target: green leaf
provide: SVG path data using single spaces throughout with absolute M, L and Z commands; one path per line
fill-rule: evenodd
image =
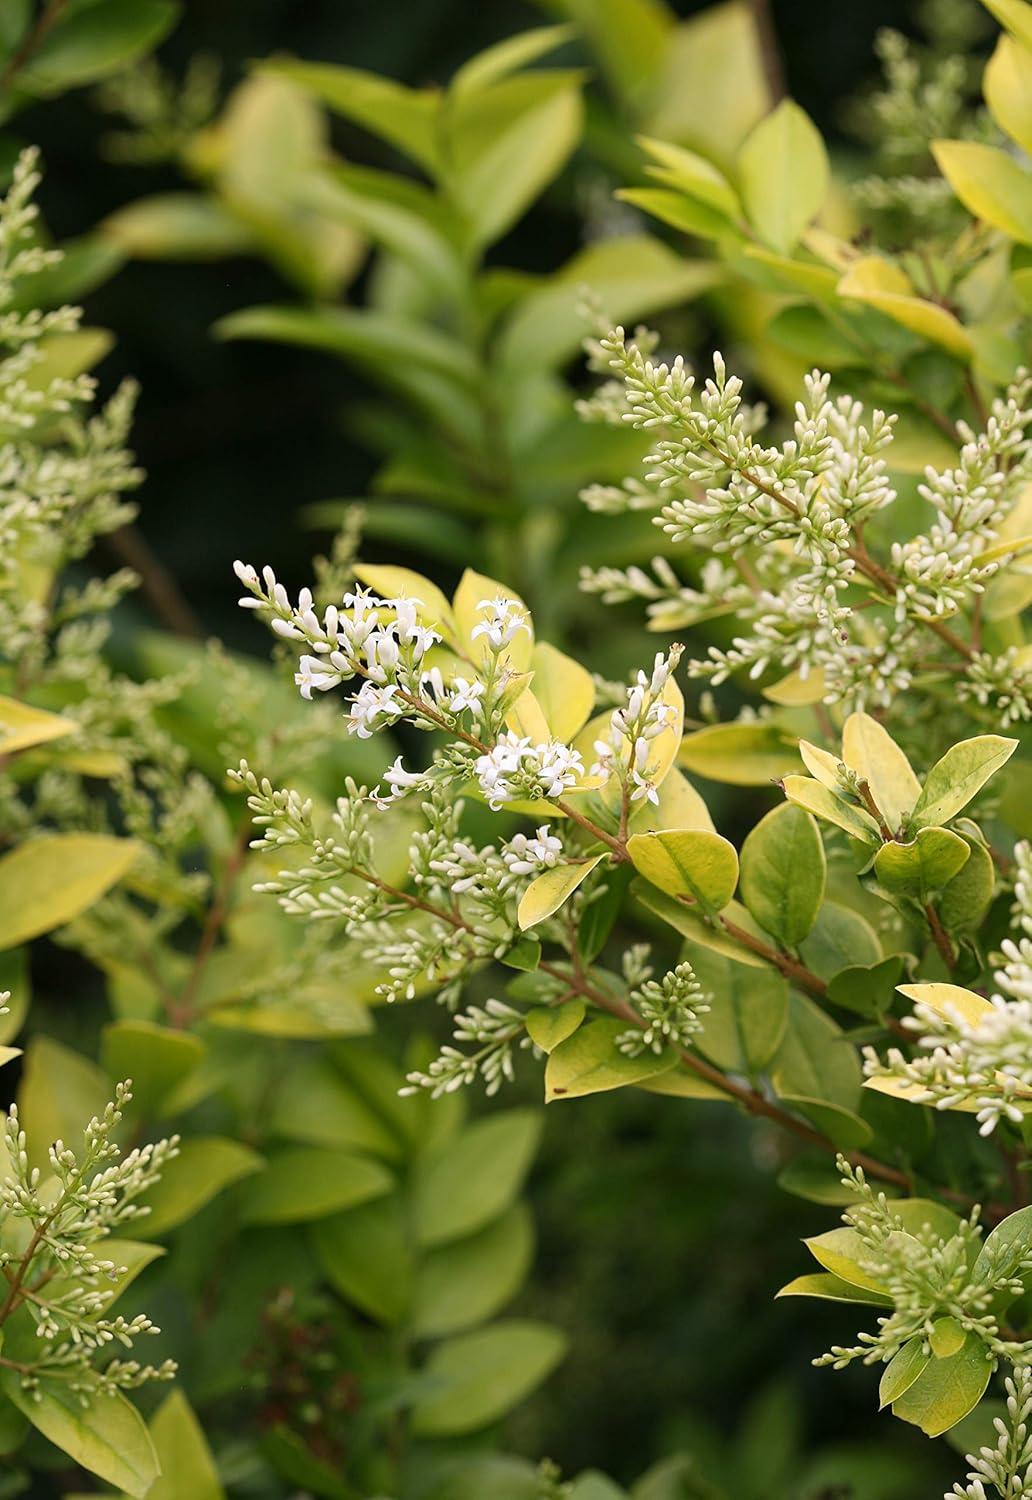
M 858 712 L 850 715 L 843 728 L 842 757 L 845 764 L 867 783 L 873 798 L 890 830 L 894 832 L 904 826 L 920 796 L 921 786 L 905 754 L 879 722 L 866 713 Z
M 1023 244 L 1032 244 L 1032 175 L 1001 149 L 976 142 L 955 140 L 932 141 L 932 152 L 940 169 L 965 207 L 974 215 Z
M 443 1147 L 420 1158 L 416 1165 L 413 1183 L 413 1221 L 417 1240 L 421 1245 L 434 1246 L 452 1241 L 479 1229 L 507 1208 L 518 1194 L 535 1153 L 542 1128 L 542 1117 L 534 1110 L 511 1110 L 477 1121 Z
M 510 1320 L 450 1340 L 435 1348 L 423 1372 L 430 1385 L 427 1394 L 417 1400 L 412 1411 L 412 1430 L 418 1438 L 445 1437 L 472 1432 L 502 1417 L 550 1375 L 565 1353 L 565 1340 L 557 1330 L 538 1322 Z
M 917 1426 L 929 1436 L 939 1436 L 968 1414 L 980 1400 L 988 1384 L 994 1365 L 983 1341 L 973 1332 L 957 1352 L 945 1358 L 933 1358 L 900 1398 L 893 1402 L 893 1415 Z
M 735 233 L 734 227 L 727 217 L 709 204 L 681 190 L 648 187 L 619 189 L 615 195 L 617 199 L 686 234 L 701 238 L 719 241 Z
M 304 1056 L 296 1059 L 284 1072 L 275 1098 L 271 1104 L 267 1122 L 270 1134 L 308 1145 L 347 1147 L 395 1161 L 402 1150 L 399 1137 L 356 1091 L 345 1083 L 331 1063 L 323 1058 Z
M 435 1338 L 463 1331 L 494 1316 L 518 1292 L 531 1263 L 533 1247 L 533 1225 L 526 1206 L 518 1202 L 474 1235 L 430 1251 L 417 1267 L 410 1320 L 411 1331 L 416 1337 Z
M 723 274 L 718 267 L 681 256 L 654 236 L 637 233 L 604 238 L 581 250 L 541 287 L 528 292 L 516 305 L 499 337 L 498 360 L 504 369 L 556 369 L 576 353 L 585 334 L 582 298 L 587 287 L 606 309 L 606 317 L 630 325 L 665 308 L 691 300 L 720 282 Z
M 806 1296 L 838 1302 L 847 1302 L 886 1307 L 892 1307 L 891 1298 L 873 1291 L 867 1291 L 850 1283 L 831 1273 L 811 1273 L 797 1277 L 779 1290 L 775 1297 L 796 1296 Z
M 983 5 L 1013 36 L 1027 48 L 1032 50 L 1032 7 L 1024 0 L 982 0 Z
M 983 75 L 983 88 L 989 111 L 1000 128 L 1028 153 L 1032 153 L 1032 44 L 1023 47 L 1007 36 L 1001 36 Z
M 534 28 L 518 33 L 481 51 L 459 68 L 452 79 L 450 91 L 453 95 L 470 94 L 483 89 L 561 46 L 575 35 L 575 28 L 568 24 Z
M 0 948 L 13 947 L 70 922 L 98 900 L 125 876 L 139 855 L 139 845 L 131 840 L 90 833 L 61 833 L 32 839 L 0 858 Z
M 911 827 L 919 828 L 944 824 L 957 815 L 1001 766 L 1006 763 L 1018 745 L 1019 741 L 994 735 L 985 735 L 963 741 L 951 747 L 930 770 L 911 818 Z
M 941 346 L 960 359 L 970 358 L 972 350 L 970 335 L 953 313 L 939 305 L 917 295 L 911 282 L 899 265 L 872 254 L 854 261 L 839 282 L 837 290 L 840 297 L 866 304 L 920 337 Z
M 433 173 L 438 165 L 438 132 L 436 128 L 441 102 L 440 90 L 433 89 L 416 91 L 377 74 L 350 67 L 285 59 L 263 64 L 264 70 L 290 80 L 337 112 L 385 140 Z
M 762 240 L 778 251 L 789 252 L 823 205 L 829 183 L 829 166 L 822 137 L 806 114 L 792 100 L 785 100 L 753 129 L 737 157 L 739 181 L 746 213 Z
M 517 913 L 519 928 L 526 930 L 549 917 L 563 905 L 599 863 L 607 857 L 605 851 L 575 864 L 558 865 L 545 871 L 529 884 L 520 900 Z
M 820 818 L 841 828 L 851 836 L 872 846 L 881 841 L 876 823 L 864 810 L 844 801 L 819 781 L 808 777 L 790 775 L 783 778 L 783 788 L 789 801 Z
M 811 815 L 790 803 L 785 803 L 769 812 L 746 838 L 741 851 L 740 896 L 752 915 L 784 948 L 795 948 L 811 931 L 823 900 L 826 881 L 826 857 L 818 828 Z
M 828 999 L 830 1003 L 873 1019 L 883 1016 L 891 1007 L 896 987 L 903 970 L 903 956 L 894 953 L 876 964 L 847 966 L 835 973 L 828 982 Z
M 770 966 L 760 970 L 705 949 L 692 951 L 691 960 L 699 981 L 709 998 L 711 1010 L 703 1016 L 703 1028 L 694 1041 L 703 1055 L 725 1071 L 753 1075 L 765 1068 L 778 1049 L 784 1036 L 788 1015 L 788 985 L 784 978 Z
M 379 1163 L 341 1149 L 297 1146 L 270 1152 L 264 1169 L 241 1194 L 241 1218 L 244 1223 L 276 1224 L 305 1222 L 352 1207 L 389 1192 L 395 1184 L 391 1173 Z
M 85 1126 L 92 1117 L 102 1115 L 111 1093 L 110 1084 L 103 1071 L 91 1061 L 47 1036 L 36 1035 L 28 1045 L 17 1097 L 21 1126 L 26 1132 L 30 1164 L 43 1170 L 47 1167 L 49 1146 L 58 1139 L 73 1147 L 80 1139 Z
M 626 1056 L 616 1047 L 616 1038 L 629 1027 L 616 1018 L 603 1018 L 586 1023 L 553 1050 L 549 1057 L 545 1073 L 545 1102 L 582 1096 L 627 1086 L 670 1071 L 678 1064 L 676 1058 L 670 1050 L 659 1054 L 647 1051 L 634 1058 Z
M 789 1019 L 784 1038 L 770 1068 L 772 1080 L 779 1096 L 815 1101 L 825 1101 L 854 1112 L 860 1099 L 861 1069 L 856 1050 L 835 1022 L 812 1001 L 793 992 L 790 997 Z
M 924 904 L 933 892 L 945 887 L 969 860 L 970 847 L 960 836 L 940 827 L 920 828 L 912 843 L 887 842 L 878 851 L 874 860 L 874 870 L 880 885 L 893 895 L 908 896 Z
M 795 736 L 773 724 L 732 724 L 708 726 L 683 736 L 677 758 L 678 764 L 692 772 L 722 783 L 741 786 L 765 786 L 799 770 L 799 755 Z
M 547 1054 L 551 1052 L 577 1030 L 583 1022 L 586 1012 L 584 1000 L 574 997 L 557 1006 L 540 1006 L 528 1012 L 526 1018 L 526 1030 L 534 1044 Z
M 160 1476 L 147 1492 L 147 1500 L 223 1500 L 224 1492 L 202 1428 L 184 1393 L 177 1387 L 165 1400 L 151 1418 L 149 1429 L 161 1469 Z
M 237 1181 L 260 1170 L 264 1162 L 259 1155 L 240 1143 L 219 1137 L 194 1137 L 183 1142 L 178 1155 L 165 1165 L 159 1182 L 142 1195 L 139 1202 L 150 1209 L 146 1219 L 139 1221 L 149 1237 L 162 1235 L 189 1218 L 218 1194 Z
M 991 1268 L 1012 1263 L 1016 1269 L 1021 1256 L 1027 1253 L 1032 1244 L 1032 1206 L 1020 1209 L 1004 1218 L 988 1235 L 977 1257 L 973 1271 L 973 1276 L 985 1275 Z
M 882 947 L 875 931 L 861 914 L 837 902 L 827 900 L 821 908 L 815 926 L 800 948 L 806 966 L 830 983 L 838 973 L 858 966 L 872 967 L 882 959 Z
M 738 878 L 738 857 L 733 845 L 719 835 L 702 830 L 666 830 L 633 835 L 627 842 L 627 851 L 636 869 L 648 880 L 669 895 L 689 897 L 708 912 L 718 912 L 726 906 L 734 894 Z
M 840 1227 L 817 1236 L 805 1239 L 804 1243 L 821 1266 L 850 1285 L 883 1296 L 887 1295 L 883 1283 L 864 1268 L 864 1264 L 871 1255 L 857 1231 L 847 1227 Z
M 938 901 L 938 909 L 941 921 L 949 932 L 957 934 L 975 930 L 980 926 L 992 902 L 996 887 L 996 874 L 992 856 L 980 839 L 969 836 L 966 840 L 970 851 L 969 858 L 957 874 L 943 889 Z
M 359 1206 L 318 1220 L 311 1228 L 312 1243 L 322 1271 L 332 1286 L 347 1300 L 379 1322 L 392 1326 L 400 1323 L 408 1311 L 414 1274 L 413 1255 L 409 1239 L 406 1209 L 398 1194 L 373 1199 Z
M 49 742 L 78 731 L 79 725 L 73 720 L 42 710 L 8 697 L 0 696 L 0 754 L 7 756 L 30 747 Z
M 178 16 L 178 6 L 169 0 L 97 0 L 93 4 L 77 7 L 51 28 L 17 74 L 17 90 L 43 98 L 86 83 L 91 83 L 129 65 L 134 59 L 155 46 L 171 28 Z
M 916 1337 L 905 1344 L 886 1366 L 879 1385 L 879 1398 L 880 1408 L 891 1405 L 909 1389 L 923 1372 L 932 1356 L 923 1351 L 923 1337 Z
M 131 1496 L 144 1497 L 158 1476 L 158 1460 L 150 1434 L 134 1406 L 120 1393 L 92 1396 L 84 1407 L 77 1392 L 62 1383 L 44 1379 L 35 1392 L 23 1391 L 19 1374 L 5 1370 L 1 1381 L 6 1395 L 44 1436 L 81 1466 Z
M 639 878 L 632 883 L 631 894 L 638 903 L 693 943 L 758 969 L 766 969 L 767 961 L 741 945 L 718 924 L 710 924 L 697 911 L 666 895 L 650 884 Z M 762 941 L 764 934 L 755 925 L 746 909 L 733 901 L 725 910 L 724 915 Z
M 499 960 L 507 967 L 523 972 L 533 972 L 538 969 L 541 957 L 541 944 L 539 940 L 528 938 L 519 939 Z
M 580 139 L 583 116 L 579 74 L 552 69 L 505 78 L 488 89 L 453 95 L 446 117 L 449 142 L 447 175 L 452 195 L 467 220 L 475 247 L 488 246 L 514 225 L 546 185 L 558 174 Z
M 100 227 L 100 232 L 124 254 L 138 259 L 198 261 L 221 260 L 250 250 L 255 244 L 254 236 L 243 223 L 212 198 L 192 193 L 169 193 L 136 200 L 109 216 Z
M 646 98 L 645 127 L 651 136 L 685 143 L 723 167 L 731 168 L 737 147 L 772 105 L 756 24 L 748 8 L 734 2 L 711 5 L 674 28 L 667 41 L 655 83 Z
M 160 1118 L 168 1097 L 202 1060 L 205 1050 L 201 1040 L 188 1033 L 146 1021 L 125 1020 L 112 1023 L 103 1028 L 101 1043 L 101 1062 L 114 1081 L 132 1078 L 135 1110 L 150 1118 Z
M 647 169 L 648 175 L 672 188 L 682 190 L 731 218 L 740 215 L 741 207 L 737 194 L 726 177 L 706 158 L 682 146 L 642 136 L 638 143 L 652 160 Z

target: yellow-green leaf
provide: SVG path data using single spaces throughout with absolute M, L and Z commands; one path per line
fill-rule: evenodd
M 617 1048 L 615 1039 L 630 1028 L 620 1020 L 606 1017 L 584 1024 L 566 1040 L 556 1046 L 549 1057 L 545 1073 L 545 1102 L 577 1097 L 631 1085 L 667 1072 L 677 1066 L 676 1056 L 670 1049 L 658 1054 L 646 1049 L 638 1057 L 628 1057 Z
M 417 601 L 422 606 L 418 613 L 423 622 L 436 628 L 446 641 L 454 644 L 456 637 L 456 626 L 451 607 L 445 595 L 433 582 L 422 575 L 403 567 L 390 565 L 356 564 L 354 568 L 355 576 L 382 597 L 390 599 L 405 598 Z
M 1032 49 L 1032 7 L 1024 0 L 982 0 L 983 5 L 1013 36 L 1027 48 Z
M 954 818 L 985 784 L 1009 759 L 1018 745 L 1018 740 L 986 734 L 963 741 L 951 747 L 930 770 L 910 820 L 912 828 L 940 825 Z
M 867 304 L 921 337 L 939 345 L 961 359 L 971 355 L 971 338 L 958 319 L 946 309 L 915 294 L 913 286 L 906 274 L 896 265 L 878 256 L 867 256 L 856 261 L 839 281 L 838 290 L 840 296 Z
M 678 751 L 678 764 L 695 773 L 722 783 L 742 786 L 765 785 L 799 769 L 799 755 L 794 736 L 774 723 L 712 725 L 685 735 Z
M 518 629 L 504 651 L 514 671 L 526 672 L 530 667 L 534 643 L 532 621 L 528 608 L 515 592 L 504 584 L 467 568 L 462 576 L 452 602 L 458 640 L 461 650 L 475 662 L 481 663 L 490 652 L 483 633 L 474 638 L 473 631 L 487 622 L 489 611 L 478 608 L 483 601 L 491 602 L 497 599 L 513 600 L 519 607 L 520 617 L 527 629 Z
M 0 696 L 0 755 L 6 755 L 74 733 L 79 727 L 75 721 L 34 707 L 11 698 Z
M 873 798 L 890 830 L 894 832 L 904 825 L 920 796 L 921 786 L 905 754 L 879 722 L 866 713 L 858 712 L 848 716 L 843 729 L 842 760 L 863 780 L 867 782 Z
M 553 867 L 534 879 L 527 888 L 520 901 L 517 914 L 520 930 L 526 930 L 545 919 L 559 909 L 606 855 L 601 853 L 576 864 L 566 864 Z
M 983 74 L 983 89 L 989 110 L 999 127 L 1027 152 L 1032 153 L 1032 51 L 1003 34 Z
M 534 1044 L 548 1055 L 575 1032 L 584 1020 L 586 1009 L 584 1001 L 575 997 L 558 1006 L 540 1006 L 529 1011 L 526 1016 L 526 1030 Z
M 0 948 L 13 947 L 70 922 L 98 900 L 127 874 L 139 854 L 139 846 L 133 841 L 102 834 L 64 833 L 32 839 L 0 858 Z
M 810 812 L 819 818 L 837 825 L 853 837 L 858 838 L 869 844 L 876 844 L 880 842 L 879 832 L 873 819 L 863 810 L 845 802 L 817 780 L 799 776 L 786 776 L 783 781 L 784 792 L 790 801 Z
M 737 163 L 740 187 L 747 215 L 762 240 L 778 251 L 789 252 L 822 206 L 829 186 L 829 166 L 823 139 L 805 112 L 791 100 L 785 100 L 755 127 L 740 151 Z
M 702 830 L 662 830 L 632 836 L 627 842 L 627 851 L 634 865 L 644 877 L 669 895 L 689 897 L 710 912 L 720 911 L 732 898 L 738 878 L 738 858 L 734 847 L 720 835 Z
M 970 856 L 970 849 L 965 840 L 948 829 L 931 827 L 920 829 L 912 843 L 893 842 L 884 843 L 875 856 L 874 869 L 881 887 L 892 894 L 909 896 L 925 904 L 932 892 L 940 890 L 965 866 Z
M 1032 175 L 1001 149 L 976 142 L 953 140 L 939 140 L 932 143 L 932 150 L 938 165 L 959 199 L 971 213 L 1023 244 L 1032 244 Z
M 533 649 L 530 665 L 533 672 L 533 692 L 541 708 L 551 736 L 569 744 L 591 715 L 595 697 L 594 680 L 589 672 L 576 661 L 546 642 L 538 642 Z

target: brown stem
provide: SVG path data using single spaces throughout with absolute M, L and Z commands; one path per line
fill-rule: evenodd
M 781 951 L 766 943 L 721 914 L 717 917 L 725 932 L 739 944 L 774 966 L 788 979 L 815 998 L 822 999 L 827 997 L 827 983 L 791 955 Z
M 748 8 L 752 18 L 763 70 L 772 105 L 780 103 L 787 95 L 781 54 L 771 12 L 770 0 L 748 0 Z
M 875 820 L 884 842 L 894 842 L 894 836 L 874 798 L 867 780 L 862 778 L 857 785 L 857 790 L 861 800 L 867 810 Z
M 957 961 L 950 939 L 933 905 L 929 902 L 925 904 L 924 911 L 935 945 L 948 968 L 953 969 Z
M 247 815 L 239 826 L 214 899 L 208 910 L 189 975 L 180 996 L 168 1009 L 168 1021 L 173 1027 L 184 1028 L 194 1019 L 197 994 L 206 967 L 228 915 L 232 892 L 245 860 L 252 820 Z
M 126 525 L 113 532 L 107 539 L 107 546 L 139 576 L 141 591 L 159 620 L 175 634 L 190 638 L 200 638 L 205 634 L 200 620 L 181 592 L 173 576 L 157 556 L 142 534 L 135 526 Z
M 31 59 L 67 7 L 68 0 L 47 0 L 33 27 L 28 30 L 20 45 L 11 56 L 0 75 L 0 87 L 6 88 L 10 86 L 17 74 Z

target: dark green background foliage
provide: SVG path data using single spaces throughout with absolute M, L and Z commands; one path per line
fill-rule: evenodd
M 530 1185 L 540 1235 L 535 1271 L 513 1314 L 544 1317 L 568 1333 L 572 1351 L 552 1381 L 510 1419 L 506 1434 L 513 1451 L 551 1455 L 568 1473 L 593 1465 L 629 1482 L 660 1455 L 690 1450 L 736 1500 L 912 1500 L 946 1482 L 947 1458 L 917 1433 L 880 1428 L 878 1450 L 845 1452 L 871 1424 L 865 1377 L 853 1370 L 833 1382 L 808 1370 L 808 1356 L 837 1337 L 836 1308 L 773 1302 L 770 1291 L 797 1272 L 796 1240 L 835 1214 L 781 1193 L 775 1185 L 778 1141 L 732 1113 L 628 1092 L 548 1110 L 544 1146 Z M 307 558 L 324 539 L 300 524 L 300 507 L 329 498 L 362 498 L 374 463 L 362 440 L 367 389 L 353 370 L 291 346 L 215 342 L 212 323 L 238 308 L 284 299 L 282 283 L 256 258 L 201 265 L 131 263 L 87 300 L 88 320 L 115 331 L 119 344 L 99 373 L 106 388 L 129 372 L 143 384 L 133 441 L 148 475 L 139 527 L 174 575 L 205 629 L 253 647 L 255 638 L 235 611 L 229 564 L 245 535 L 250 556 L 275 556 L 290 584 L 307 577 Z M 227 88 L 242 77 L 247 59 L 283 52 L 367 68 L 416 84 L 444 79 L 478 49 L 541 20 L 539 9 L 507 0 L 399 0 L 391 7 L 354 0 L 189 0 L 184 20 L 159 55 L 175 73 L 199 50 L 218 58 Z M 181 185 L 172 169 L 113 166 L 101 154 L 109 124 L 81 93 L 20 114 L 18 135 L 41 144 L 47 168 L 42 210 L 57 239 L 77 235 L 128 201 Z M 842 103 L 872 72 L 872 39 L 879 25 L 907 23 L 897 0 L 816 6 L 811 0 L 776 0 L 772 7 L 790 91 L 827 136 L 842 139 Z M 490 252 L 492 262 L 537 271 L 553 269 L 579 248 L 580 206 L 600 170 L 581 153 L 517 228 Z M 52 997 L 83 976 L 71 958 L 51 948 L 39 966 L 38 994 Z M 351 160 L 395 167 L 386 149 L 337 119 L 334 143 Z M 678 344 L 702 351 L 710 340 L 704 314 L 694 307 L 671 322 Z M 736 795 L 729 835 L 749 826 L 771 800 L 760 793 Z M 596 642 L 595 666 L 625 666 L 632 655 L 623 621 L 619 640 Z M 40 1000 L 32 1030 L 69 1036 L 71 1022 Z M 400 1053 L 412 1017 L 388 1016 L 383 1027 Z M 84 1005 L 76 1022 L 85 1052 L 101 1011 Z M 389 559 L 419 565 L 419 536 Z M 226 1425 L 233 1422 L 234 1390 L 226 1385 Z M 154 1312 L 173 1331 L 176 1307 Z M 536 1075 L 524 1089 L 527 1102 L 538 1099 Z
M 247 633 L 225 585 L 225 563 L 239 551 L 241 518 L 245 517 L 254 554 L 276 554 L 286 575 L 305 576 L 312 536 L 291 523 L 301 505 L 333 497 L 361 497 L 373 465 L 359 432 L 368 387 L 345 365 L 287 346 L 217 344 L 208 335 L 214 320 L 237 309 L 284 298 L 284 285 L 263 263 L 251 257 L 204 265 L 131 264 L 89 299 L 89 319 L 117 331 L 119 343 L 102 373 L 107 381 L 131 372 L 144 388 L 133 439 L 149 477 L 142 528 L 207 626 L 243 644 Z M 285 51 L 306 59 L 344 62 L 419 85 L 448 79 L 462 61 L 501 38 L 542 22 L 541 8 L 508 0 L 399 0 L 385 25 L 382 8 L 364 0 L 247 0 L 190 0 L 186 15 L 158 55 L 176 73 L 200 50 L 218 58 L 227 90 L 243 76 L 247 61 Z M 41 145 L 50 171 L 41 202 L 58 239 L 81 233 L 120 206 L 142 196 L 183 187 L 180 175 L 164 168 L 112 167 L 99 152 L 110 125 L 79 92 L 21 113 L 18 134 Z M 772 13 L 780 36 L 788 89 L 831 139 L 842 136 L 843 101 L 873 76 L 873 38 L 881 25 L 908 26 L 900 0 L 859 0 L 846 6 L 815 6 L 807 0 L 775 0 Z M 546 273 L 564 262 L 581 244 L 580 206 L 599 176 L 583 149 L 531 213 L 490 254 L 490 262 Z M 334 117 L 334 142 L 347 158 L 381 167 L 399 164 L 381 144 Z M 685 347 L 704 347 L 707 333 L 692 309 Z M 687 16 L 704 7 L 682 2 L 672 8 Z M 419 562 L 418 544 L 404 560 Z

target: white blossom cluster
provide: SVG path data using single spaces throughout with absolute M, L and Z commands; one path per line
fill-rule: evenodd
M 420 730 L 444 729 L 457 738 L 427 771 L 409 771 L 399 756 L 383 775 L 388 791 L 380 801 L 474 778 L 492 809 L 518 799 L 558 798 L 581 782 L 585 770 L 579 752 L 555 739 L 540 744 L 503 727 L 505 715 L 525 683 L 511 666 L 508 649 L 519 632 L 530 633 L 524 609 L 517 601 L 501 597 L 479 601 L 480 620 L 471 631 L 472 642 L 482 642 L 483 656 L 469 673 L 445 679 L 439 666 L 428 664 L 428 652 L 443 639 L 437 630 L 421 622 L 419 601 L 405 598 L 384 599 L 359 587 L 317 613 L 311 589 L 303 588 L 295 606 L 269 566 L 259 575 L 254 567 L 238 561 L 234 569 L 249 593 L 240 600 L 241 607 L 265 610 L 276 636 L 311 648 L 300 659 L 295 681 L 305 699 L 359 677 L 362 682 L 351 700 L 348 729 L 363 739 L 403 718 Z
M 648 1049 L 659 1054 L 668 1046 L 680 1049 L 686 1047 L 703 1026 L 703 1017 L 711 1007 L 690 963 L 684 960 L 659 981 L 647 978 L 629 995 L 629 1002 L 642 1021 L 641 1028 L 630 1028 L 617 1038 L 617 1047 L 627 1056 L 636 1057 Z
M 682 581 L 667 558 L 657 555 L 651 560 L 650 571 L 636 565 L 624 569 L 608 566 L 598 569 L 580 568 L 580 586 L 583 592 L 599 594 L 605 604 L 616 604 L 638 599 L 645 601 L 649 629 L 657 632 L 677 630 L 723 615 L 740 612 L 752 603 L 752 591 L 733 567 L 716 557 L 707 558 L 700 570 L 699 587 L 694 587 Z
M 654 741 L 675 722 L 675 709 L 663 696 L 684 648 L 675 645 L 668 654 L 656 653 L 651 675 L 640 669 L 627 693 L 625 701 L 612 711 L 607 737 L 596 740 L 593 748 L 597 758 L 590 769 L 591 776 L 606 783 L 612 775 L 619 779 L 629 804 L 645 801 L 658 804 L 658 792 L 655 784 Z
M 175 1363 L 166 1360 L 158 1368 L 119 1358 L 96 1364 L 97 1356 L 119 1345 L 130 1351 L 137 1338 L 160 1331 L 143 1313 L 129 1319 L 105 1314 L 126 1269 L 115 1259 L 98 1256 L 95 1246 L 115 1229 L 147 1214 L 138 1198 L 157 1181 L 164 1165 L 178 1153 L 177 1136 L 122 1153 L 111 1138 L 132 1095 L 129 1082 L 117 1085 L 114 1101 L 86 1126 L 79 1156 L 59 1140 L 49 1147 L 49 1174 L 31 1168 L 16 1105 L 7 1113 L 5 1129 L 9 1174 L 0 1181 L 0 1215 L 27 1223 L 26 1248 L 0 1252 L 0 1267 L 8 1286 L 0 1308 L 0 1323 L 23 1307 L 35 1326 L 39 1353 L 30 1360 L 4 1359 L 5 1364 L 16 1371 L 25 1390 L 37 1393 L 45 1382 L 60 1381 L 86 1405 L 90 1395 L 138 1386 L 152 1379 L 170 1379 Z
M 414 1070 L 407 1075 L 407 1086 L 401 1093 L 409 1095 L 426 1088 L 434 1099 L 482 1079 L 488 1097 L 494 1096 L 504 1084 L 515 1079 L 515 1049 L 530 1049 L 534 1045 L 526 1032 L 524 1013 L 505 1002 L 491 997 L 483 1006 L 471 1005 L 454 1016 L 453 1044 L 445 1044 L 424 1070 Z M 459 1044 L 474 1044 L 474 1050 L 464 1052 Z
M 941 1012 L 918 1001 L 913 1014 L 902 1023 L 914 1034 L 919 1050 L 912 1058 L 893 1047 L 883 1062 L 873 1048 L 864 1048 L 864 1066 L 867 1077 L 896 1079 L 910 1087 L 914 1101 L 945 1110 L 961 1107 L 975 1110 L 981 1134 L 989 1135 L 1003 1119 L 1019 1127 L 1032 1100 L 1032 847 L 1022 842 L 1015 851 L 1017 871 L 1015 889 L 1018 934 L 1001 944 L 1002 963 L 994 975 L 999 991 L 991 997 L 987 1009 L 972 1020 L 948 1004 Z
M 1000 533 L 1032 476 L 1030 380 L 1020 371 L 1009 391 L 994 402 L 982 433 L 958 423 L 959 462 L 941 473 L 928 468 L 920 492 L 936 514 L 927 532 L 895 544 L 881 559 L 865 543 L 865 524 L 897 499 L 887 464 L 895 418 L 846 396 L 829 395 L 829 376 L 813 372 L 796 407 L 791 438 L 777 447 L 765 444 L 753 410 L 742 405 L 742 384 L 715 354 L 714 375 L 699 386 L 679 355 L 670 363 L 653 361 L 654 340 L 632 341 L 619 329 L 591 347 L 616 377 L 596 418 L 629 423 L 655 436 L 644 479 L 627 497 L 653 497 L 658 513 L 652 519 L 677 543 L 689 542 L 701 552 L 700 588 L 686 585 L 668 561 L 657 558 L 651 568 L 584 570 L 582 586 L 612 603 L 633 597 L 646 600 L 651 629 L 674 628 L 732 611 L 742 627 L 728 648 L 712 645 L 688 672 L 718 684 L 739 671 L 756 678 L 770 671 L 816 677 L 826 702 L 886 707 L 929 670 L 950 681 L 956 700 L 993 708 L 1012 723 L 1032 716 L 1026 669 L 1013 651 L 995 657 L 981 648 L 974 627 L 968 640 L 944 623 L 973 612 L 991 579 L 1013 559 Z M 614 494 L 586 496 L 593 509 L 618 509 Z
M 544 824 L 530 837 L 521 833 L 501 845 L 477 846 L 459 832 L 463 804 L 438 786 L 421 807 L 426 826 L 414 833 L 409 850 L 410 891 L 391 884 L 378 875 L 370 820 L 377 806 L 364 789 L 350 781 L 332 816 L 332 832 L 319 831 L 312 801 L 257 778 L 244 761 L 229 777 L 248 794 L 248 805 L 262 834 L 251 847 L 304 856 L 255 889 L 275 896 L 286 913 L 317 922 L 339 923 L 364 958 L 385 973 L 377 992 L 386 1000 L 413 999 L 420 987 L 436 987 L 443 1003 L 452 1006 L 470 969 L 506 954 L 518 937 L 517 905 L 530 878 L 558 862 L 563 844 Z
M 992 1421 L 998 1439 L 995 1446 L 982 1446 L 976 1454 L 968 1454 L 965 1459 L 970 1466 L 966 1484 L 956 1484 L 944 1500 L 988 1500 L 994 1495 L 1003 1500 L 1032 1500 L 1032 1366 L 1024 1363 L 1015 1367 L 1014 1372 L 1005 1378 L 1006 1418 L 997 1415 Z
M 858 1360 L 865 1364 L 886 1363 L 914 1339 L 928 1354 L 937 1321 L 949 1317 L 967 1334 L 975 1334 L 983 1343 L 988 1357 L 1020 1364 L 1032 1357 L 1032 1341 L 1025 1343 L 1008 1336 L 997 1317 L 998 1307 L 1024 1291 L 1022 1279 L 1032 1267 L 1032 1249 L 1022 1235 L 1006 1236 L 980 1246 L 981 1231 L 974 1211 L 970 1219 L 958 1221 L 957 1231 L 949 1238 L 938 1234 L 928 1224 L 917 1230 L 903 1221 L 883 1193 L 873 1192 L 862 1171 L 839 1156 L 838 1165 L 844 1183 L 857 1197 L 843 1213 L 843 1222 L 854 1231 L 860 1247 L 855 1258 L 865 1274 L 875 1280 L 893 1304 L 892 1311 L 879 1315 L 877 1333 L 861 1332 L 856 1346 L 835 1346 L 813 1363 L 841 1369 Z

